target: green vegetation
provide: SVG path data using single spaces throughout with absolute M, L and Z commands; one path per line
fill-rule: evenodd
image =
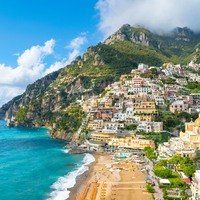
M 181 179 L 180 177 L 177 177 L 173 178 L 169 178 L 170 183 L 172 187 L 183 187 L 185 184 Z
M 183 157 L 178 155 L 174 155 L 173 157 L 167 160 L 162 160 L 156 163 L 154 167 L 154 171 L 155 175 L 161 178 L 166 178 L 170 181 L 170 185 L 161 185 L 160 187 L 163 189 L 164 199 L 178 199 L 174 197 L 170 197 L 170 191 L 176 190 L 179 194 L 181 197 L 181 199 L 188 199 L 188 196 L 186 192 L 186 189 L 188 189 L 188 185 L 182 181 L 181 177 L 180 172 L 183 172 L 186 176 L 191 177 L 192 177 L 196 169 L 196 165 L 195 165 L 194 161 L 187 157 Z
M 155 193 L 155 189 L 154 188 L 152 185 L 153 184 L 147 184 L 146 186 L 146 190 L 150 193 Z
M 155 160 L 157 157 L 157 155 L 154 149 L 150 147 L 145 147 L 144 149 L 145 155 L 148 159 L 153 160 Z
M 197 36 L 188 29 L 186 28 L 180 29 L 176 29 L 176 31 L 169 35 L 157 35 L 142 27 L 133 27 L 126 25 L 119 30 L 120 33 L 124 35 L 127 41 L 132 41 L 133 39 L 133 35 L 137 43 L 139 43 L 137 38 L 139 38 L 140 34 L 144 34 L 148 42 L 149 48 L 154 50 L 158 53 L 159 53 L 163 56 L 170 58 L 171 61 L 175 63 L 186 63 L 190 62 L 195 55 L 198 59 L 200 57 L 198 52 L 195 52 L 195 49 L 199 46 L 195 46 L 199 43 L 199 35 Z M 189 41 L 191 42 L 186 41 L 185 42 L 185 36 Z M 184 59 L 188 57 L 190 57 L 188 59 Z M 181 36 L 184 35 L 184 38 Z
M 169 60 L 166 56 L 159 52 L 153 49 L 146 46 L 140 44 L 136 44 L 129 41 L 116 41 L 115 43 L 110 46 L 121 53 L 125 53 L 131 57 L 137 63 L 146 63 L 152 66 L 159 66 L 163 64 L 165 62 L 169 61 Z
M 178 172 L 182 171 L 186 176 L 191 177 L 192 177 L 196 169 L 196 166 L 194 161 L 187 157 L 183 157 L 179 155 L 176 155 L 171 158 L 170 159 L 158 162 L 155 166 L 154 171 L 158 172 L 157 173 L 156 175 L 159 177 L 164 178 L 174 178 L 178 176 L 174 174 L 173 175 L 172 170 Z M 164 171 L 163 173 L 164 170 L 166 172 L 164 176 L 163 175 Z M 169 172 L 169 165 L 170 167 L 170 171 L 172 172 Z
M 16 113 L 15 114 L 15 122 L 16 120 L 19 124 L 23 124 L 28 122 L 27 115 L 28 109 L 25 107 L 20 107 Z
M 187 185 L 185 183 L 182 187 L 178 187 L 166 186 L 162 187 L 163 189 L 163 196 L 164 200 L 188 200 L 189 198 L 187 192 L 186 194 L 186 189 L 188 189 Z M 172 191 L 177 191 L 174 193 L 178 193 L 175 195 L 170 195 L 171 191 L 170 193 L 171 190 L 173 194 L 174 192 Z
M 156 147 L 160 144 L 161 144 L 168 141 L 170 138 L 170 134 L 167 132 L 158 133 L 154 132 L 148 132 L 150 133 L 143 132 L 139 131 L 141 132 L 137 132 L 137 133 L 142 135 L 145 139 L 153 140 L 155 143 Z
M 185 175 L 189 177 L 192 177 L 193 176 L 195 171 L 196 171 L 196 166 L 194 161 L 187 157 L 182 157 L 178 155 L 173 156 L 170 160 L 169 158 L 168 163 L 174 166 L 178 170 L 184 172 Z
M 54 114 L 51 120 L 51 124 L 56 123 L 56 129 L 59 130 L 65 131 L 65 133 L 69 134 L 70 137 L 74 136 L 73 135 L 78 129 L 81 125 L 82 121 L 85 116 L 85 114 L 80 106 L 76 104 L 71 104 L 65 111 Z
M 163 84 L 175 84 L 176 83 L 176 79 L 172 78 L 168 77 L 170 78 L 164 79 L 161 80 Z
M 172 173 L 174 172 L 170 169 L 164 166 L 157 165 L 155 166 L 154 167 L 154 174 L 159 177 L 162 178 L 172 178 L 177 177 Z
M 85 141 L 85 140 L 90 138 L 90 130 L 85 128 L 84 128 L 80 134 L 79 137 L 79 142 L 81 143 Z
M 195 164 L 196 164 L 198 170 L 200 167 L 200 153 L 199 149 L 196 153 L 196 155 L 194 159 Z
M 140 76 L 143 78 L 149 78 L 154 79 L 158 77 L 158 72 L 156 68 L 151 68 L 149 72 L 141 74 Z
M 105 86 L 106 86 L 113 81 L 113 77 L 109 75 L 110 76 L 103 76 L 95 78 L 94 83 L 94 85 L 93 90 L 95 94 L 101 94 L 99 93 L 103 92 Z M 101 86 L 103 85 L 104 87 Z
M 196 46 L 199 42 L 199 38 L 192 34 L 188 35 L 190 42 L 183 41 L 178 34 L 164 35 L 160 36 L 140 27 L 135 28 L 128 26 L 123 26 L 119 31 L 124 37 L 123 41 L 116 40 L 109 44 L 101 43 L 88 49 L 83 58 L 76 60 L 66 67 L 43 78 L 28 86 L 25 94 L 15 99 L 6 107 L 5 111 L 12 107 L 17 111 L 15 116 L 16 122 L 23 124 L 32 124 L 47 125 L 51 127 L 56 123 L 56 129 L 71 136 L 79 127 L 84 114 L 81 110 L 76 109 L 75 113 L 71 113 L 68 109 L 71 103 L 81 99 L 82 95 L 86 97 L 103 92 L 105 87 L 109 84 L 119 80 L 120 75 L 130 73 L 132 69 L 137 68 L 138 64 L 142 62 L 155 67 L 160 66 L 164 63 L 169 61 L 174 63 L 183 62 L 185 58 L 193 54 L 195 50 Z M 162 112 L 157 116 L 157 120 L 163 119 L 164 123 L 164 129 L 170 131 L 177 129 L 181 130 L 183 126 L 182 118 L 174 114 L 167 112 Z M 157 143 L 166 141 L 165 135 L 148 134 L 143 136 L 152 139 Z M 187 87 L 191 92 L 199 92 L 199 84 L 195 83 L 188 83 Z M 156 68 L 152 68 L 149 73 L 141 75 L 144 77 L 155 78 L 158 76 Z M 167 83 L 173 83 L 173 80 L 167 80 Z M 136 127 L 126 127 L 132 130 Z M 143 41 L 139 38 L 143 34 Z M 21 104 L 25 107 L 20 108 Z M 31 117 L 27 120 L 27 116 Z
M 188 88 L 189 89 L 191 93 L 200 93 L 200 83 L 196 82 L 188 82 L 188 85 L 187 83 L 186 88 Z
M 137 125 L 135 124 L 129 124 L 131 125 L 126 125 L 125 128 L 127 130 L 132 131 L 137 129 Z
M 185 120 L 187 122 L 191 121 L 191 119 L 195 120 L 198 116 L 198 114 L 194 113 L 195 114 L 190 114 L 185 112 L 177 113 L 172 113 L 168 111 L 160 110 L 156 116 L 155 121 L 160 121 L 162 118 L 164 129 L 164 130 L 172 132 L 171 131 L 175 130 L 174 129 L 180 130 L 178 131 L 184 130 L 184 124 Z
M 83 86 L 86 90 L 87 89 L 91 88 L 92 84 L 91 79 L 91 77 L 83 76 L 85 77 L 81 77 L 82 83 L 83 81 Z

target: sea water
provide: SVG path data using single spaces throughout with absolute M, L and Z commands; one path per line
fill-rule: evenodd
M 49 137 L 47 128 L 11 128 L 7 127 L 5 121 L 0 121 L 0 200 L 41 200 L 45 199 L 58 200 L 63 200 L 68 198 L 69 194 L 69 189 L 75 185 L 77 177 L 88 169 L 89 164 L 94 161 L 94 157 L 89 154 L 69 154 L 68 151 L 64 148 L 65 142 L 53 139 Z

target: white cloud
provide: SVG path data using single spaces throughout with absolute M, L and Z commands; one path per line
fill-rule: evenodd
M 44 62 L 43 61 L 46 56 L 52 54 L 55 43 L 55 40 L 52 39 L 48 41 L 42 46 L 36 45 L 38 46 L 33 46 L 29 49 L 25 50 L 22 54 L 18 56 L 17 63 L 17 67 L 6 66 L 5 64 L 0 64 L 0 105 L 1 105 L 9 100 L 15 96 L 21 94 L 24 90 L 26 86 L 34 81 L 39 78 L 40 78 L 43 73 L 45 66 Z
M 99 0 L 96 5 L 96 7 L 99 11 L 100 16 L 100 20 L 99 29 L 104 33 L 105 37 L 111 34 L 119 28 L 124 24 L 137 25 L 142 25 L 149 28 L 153 31 L 162 31 L 167 32 L 178 26 L 182 27 L 186 26 L 189 27 L 195 31 L 200 31 L 200 20 L 198 20 L 200 16 L 200 11 L 199 13 L 200 5 L 200 0 Z
M 72 49 L 78 49 L 86 42 L 86 38 L 85 34 L 81 34 L 83 35 L 76 38 L 71 41 L 69 47 Z
M 39 45 L 31 47 L 31 48 L 26 50 L 19 56 L 17 60 L 18 66 L 14 68 L 9 66 L 7 66 L 4 64 L 0 64 L 0 77 L 1 75 L 0 82 L 0 86 L 4 85 L 23 87 L 41 77 L 41 75 L 43 72 L 45 65 L 43 62 L 44 58 L 48 55 L 52 54 L 55 43 L 55 40 L 52 39 L 48 41 L 42 46 L 39 46 Z
M 81 49 L 82 45 L 84 45 L 87 40 L 85 35 L 86 34 L 82 35 L 72 40 L 68 46 L 66 47 L 70 49 L 70 53 L 68 54 L 68 58 L 64 59 L 60 61 L 58 61 L 53 64 L 46 70 L 44 74 L 46 75 L 47 74 L 51 73 L 51 72 L 59 70 L 59 69 L 64 67 L 70 64 L 75 58 L 81 54 Z
M 0 106 L 7 102 L 8 101 L 13 97 L 17 96 L 18 94 L 22 94 L 24 91 L 24 89 L 18 87 L 10 86 L 1 86 L 0 84 Z
M 42 77 L 47 74 L 57 70 L 71 63 L 81 52 L 81 46 L 86 42 L 86 38 L 83 34 L 82 36 L 76 38 L 72 40 L 68 46 L 70 51 L 67 58 L 62 59 L 61 61 L 57 61 L 47 68 L 44 61 L 45 57 L 54 53 L 55 40 L 53 39 L 46 41 L 43 46 L 37 45 L 33 46 L 29 49 L 25 50 L 22 54 L 18 56 L 17 61 L 17 67 L 6 66 L 5 64 L 0 64 L 0 106 L 10 100 L 14 97 L 24 92 L 27 85 Z

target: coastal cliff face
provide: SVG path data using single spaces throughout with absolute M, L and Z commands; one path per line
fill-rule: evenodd
M 57 71 L 46 76 L 41 79 L 30 85 L 28 85 L 26 90 L 23 94 L 16 97 L 6 104 L 2 106 L 2 107 L 0 110 L 0 117 L 3 118 L 3 117 L 7 119 L 8 120 L 12 120 L 19 108 L 25 105 L 27 105 L 36 100 L 42 95 L 45 90 L 58 76 L 60 72 L 61 71 Z
M 84 117 L 84 113 L 80 107 L 75 102 L 81 99 L 86 99 L 95 94 L 100 94 L 107 85 L 119 79 L 120 75 L 128 73 L 141 62 L 147 64 L 155 66 L 159 66 L 166 62 L 171 61 L 175 63 L 180 63 L 188 62 L 193 57 L 197 55 L 192 52 L 196 52 L 197 45 L 200 41 L 199 35 L 194 33 L 186 28 L 178 28 L 173 33 L 166 35 L 160 35 L 153 33 L 146 29 L 139 27 L 132 27 L 129 25 L 125 25 L 114 34 L 108 38 L 105 42 L 89 48 L 82 57 L 79 57 L 68 66 L 58 71 L 48 75 L 32 84 L 28 86 L 25 92 L 21 95 L 15 98 L 0 108 L 0 118 L 6 118 L 10 125 L 23 126 L 46 126 L 50 128 L 52 136 L 63 139 L 70 140 L 81 125 L 81 122 Z

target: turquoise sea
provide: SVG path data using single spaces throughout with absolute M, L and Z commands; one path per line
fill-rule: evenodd
M 68 154 L 64 147 L 65 143 L 62 141 L 55 140 L 49 137 L 47 129 L 43 128 L 34 128 L 30 129 L 26 128 L 7 128 L 5 121 L 0 121 L 0 200 L 42 200 L 44 199 L 61 200 L 67 199 L 69 195 L 69 188 L 73 187 L 77 176 L 81 174 L 88 169 L 87 165 L 95 160 L 90 154 L 80 155 L 76 155 Z

